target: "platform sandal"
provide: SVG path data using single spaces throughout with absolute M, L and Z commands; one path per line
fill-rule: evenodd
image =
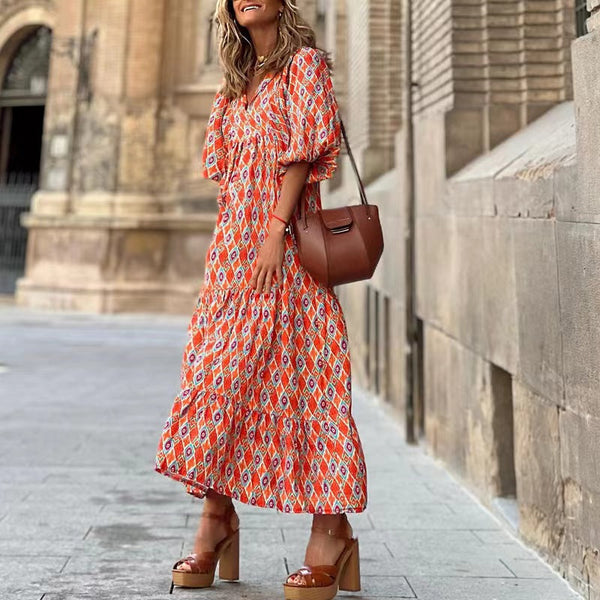
M 239 579 L 239 528 L 234 530 L 231 525 L 231 520 L 236 511 L 232 505 L 222 514 L 207 512 L 202 513 L 201 518 L 209 518 L 225 522 L 227 529 L 227 536 L 215 546 L 215 550 L 211 552 L 193 553 L 177 561 L 172 567 L 172 581 L 170 590 L 171 594 L 175 585 L 188 588 L 204 588 L 209 587 L 213 584 L 217 563 L 219 567 L 219 579 L 234 581 Z M 177 570 L 184 562 L 191 566 L 191 571 Z
M 358 539 L 346 536 L 347 519 L 345 513 L 342 521 L 337 529 L 328 529 L 312 525 L 312 531 L 324 533 L 345 540 L 345 546 L 334 565 L 303 566 L 296 572 L 289 575 L 284 585 L 285 600 L 330 600 L 334 598 L 339 590 L 355 592 L 361 589 Z M 301 582 L 297 583 L 290 581 L 294 578 L 300 578 Z

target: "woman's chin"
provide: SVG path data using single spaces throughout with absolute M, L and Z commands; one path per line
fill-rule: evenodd
M 250 13 L 244 16 L 244 19 L 239 19 L 239 24 L 247 29 L 251 29 L 253 27 L 263 27 L 275 22 L 273 19 L 269 19 L 267 16 L 256 11 L 257 14 Z

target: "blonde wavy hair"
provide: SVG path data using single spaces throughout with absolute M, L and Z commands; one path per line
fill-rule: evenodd
M 327 52 L 317 47 L 315 32 L 301 16 L 295 0 L 282 0 L 283 11 L 279 21 L 278 41 L 274 50 L 266 59 L 265 63 L 260 67 L 255 69 L 257 58 L 248 30 L 237 23 L 233 6 L 233 0 L 217 0 L 216 9 L 213 17 L 217 27 L 219 57 L 224 73 L 224 84 L 220 92 L 225 96 L 232 99 L 241 97 L 244 93 L 252 75 L 257 73 L 261 78 L 268 73 L 277 73 L 285 68 L 290 57 L 301 47 L 307 46 L 321 50 L 325 55 L 329 68 L 332 69 L 331 60 Z

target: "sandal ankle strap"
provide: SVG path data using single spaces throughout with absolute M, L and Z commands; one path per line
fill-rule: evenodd
M 231 517 L 236 513 L 235 508 L 233 504 L 230 504 L 223 513 L 205 512 L 207 511 L 202 512 L 200 516 L 202 518 L 207 518 L 217 520 L 222 522 L 228 527 L 228 536 L 235 531 L 231 525 Z
M 327 534 L 327 535 L 345 540 L 351 539 L 351 536 L 349 536 L 347 531 L 348 521 L 345 513 L 343 513 L 343 516 L 339 525 L 335 528 L 327 528 L 312 524 L 311 531 Z

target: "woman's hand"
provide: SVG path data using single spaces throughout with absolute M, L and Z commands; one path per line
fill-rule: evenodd
M 285 229 L 296 207 L 306 181 L 310 167 L 308 162 L 302 161 L 290 164 L 286 169 L 281 186 L 281 190 L 277 204 L 278 215 L 271 217 L 268 236 L 259 251 L 255 267 L 250 282 L 258 293 L 265 291 L 269 294 L 274 275 L 280 286 L 283 280 L 282 267 L 285 248 Z M 270 215 L 276 215 L 273 211 Z
M 275 274 L 277 282 L 281 285 L 283 277 L 282 272 L 282 268 L 285 246 L 284 238 L 285 234 L 285 225 L 280 221 L 272 219 L 270 229 L 266 239 L 259 251 L 255 267 L 251 278 L 250 283 L 259 294 L 265 291 L 270 293 L 273 277 Z

